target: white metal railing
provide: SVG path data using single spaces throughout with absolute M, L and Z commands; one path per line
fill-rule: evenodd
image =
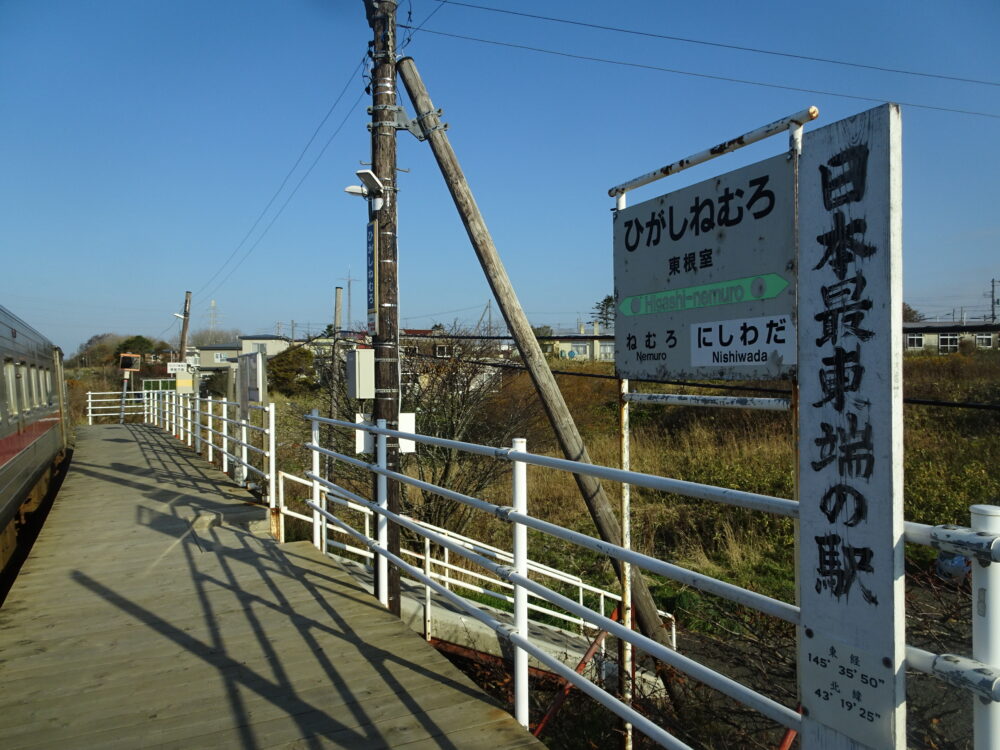
M 402 548 L 400 555 L 419 564 L 429 577 L 440 582 L 447 588 L 471 591 L 494 599 L 499 606 L 514 604 L 515 586 L 495 576 L 486 575 L 450 562 L 450 548 L 440 548 L 441 557 L 434 557 L 429 537 L 424 536 L 424 543 L 419 550 Z M 536 578 L 545 578 L 575 590 L 577 603 L 583 606 L 588 595 L 598 601 L 597 611 L 603 613 L 620 605 L 622 597 L 614 592 L 589 584 L 580 577 L 529 559 L 527 563 L 529 574 Z M 513 564 L 513 553 L 433 524 L 404 516 L 414 523 L 501 564 Z M 284 517 L 290 517 L 312 523 L 313 517 L 288 508 L 285 481 L 312 488 L 312 482 L 279 470 L 278 487 L 279 541 L 285 541 Z M 528 609 L 537 616 L 551 618 L 593 634 L 599 629 L 584 619 L 570 615 L 559 609 L 546 606 L 546 600 L 529 592 Z M 371 560 L 376 554 L 367 548 L 358 547 L 328 536 L 351 537 L 339 527 L 326 525 L 325 535 L 321 530 L 321 541 L 325 543 L 324 550 L 337 549 Z M 364 520 L 364 536 L 370 537 L 371 517 L 376 514 L 366 506 L 335 496 L 324 487 L 320 487 L 321 502 L 332 501 L 362 515 Z M 660 610 L 659 615 L 669 623 L 671 644 L 676 649 L 676 623 L 673 614 Z M 425 612 L 425 638 L 431 639 L 433 630 L 432 615 L 428 605 Z M 425 596 L 430 596 L 430 589 L 425 587 Z
M 273 403 L 265 405 L 249 405 L 245 415 L 240 414 L 240 403 L 173 391 L 144 391 L 146 421 L 165 430 L 212 463 L 218 462 L 222 471 L 244 486 L 250 485 L 250 475 L 258 479 L 255 483 L 267 496 L 272 513 L 276 513 L 277 503 L 276 491 L 277 475 L 276 464 L 275 407 Z
M 802 723 L 798 712 L 626 627 L 541 583 L 529 568 L 523 543 L 514 543 L 513 554 L 497 555 L 480 543 L 467 544 L 437 528 L 387 510 L 385 484 L 388 478 L 478 509 L 513 525 L 514 539 L 528 527 L 800 626 L 799 607 L 532 517 L 526 512 L 525 466 L 541 466 L 795 518 L 799 507 L 792 501 L 528 453 L 520 440 L 505 449 L 388 430 L 382 421 L 373 426 L 323 418 L 315 412 L 305 418 L 312 423 L 312 471 L 305 473 L 312 486 L 312 498 L 306 501 L 313 517 L 282 511 L 314 523 L 314 544 L 325 550 L 326 526 L 334 527 L 358 543 L 350 549 L 375 555 L 379 582 L 385 582 L 388 562 L 507 639 L 515 648 L 515 716 L 527 726 L 527 658 L 528 654 L 665 747 L 682 748 L 687 746 L 624 703 L 553 658 L 528 639 L 526 601 L 530 595 L 620 639 L 796 732 Z M 910 646 L 906 648 L 907 667 L 930 674 L 974 693 L 976 748 L 992 747 L 1000 703 L 1000 655 L 997 649 L 1000 606 L 984 593 L 974 598 L 973 658 L 947 654 L 935 654 Z M 385 442 L 389 436 L 511 461 L 514 471 L 511 506 L 500 506 L 389 470 L 385 461 Z M 512 589 L 515 613 L 513 629 L 453 592 L 452 565 L 441 565 L 443 572 L 433 574 L 423 557 L 404 550 L 399 557 L 387 551 L 387 522 L 392 521 L 424 538 L 426 550 L 432 543 L 481 567 Z M 982 564 L 973 566 L 973 591 L 984 592 L 1000 582 L 1000 547 L 1000 506 L 972 506 L 974 529 L 905 523 L 905 541 L 957 553 Z M 320 446 L 319 424 L 373 433 L 376 444 L 376 460 L 371 463 Z M 319 474 L 321 455 L 367 470 L 379 477 L 374 502 Z M 339 505 L 366 514 L 365 533 L 353 528 L 332 510 Z M 373 515 L 381 522 L 373 540 L 368 519 Z M 383 583 L 375 594 L 387 605 L 387 589 Z M 425 563 L 419 567 L 406 561 L 406 557 Z
M 380 602 L 388 603 L 387 570 L 390 562 L 425 587 L 425 617 L 429 617 L 432 590 L 515 646 L 515 713 L 520 723 L 527 724 L 527 658 L 528 654 L 667 748 L 686 746 L 628 706 L 545 652 L 528 637 L 527 622 L 531 611 L 584 628 L 604 630 L 682 672 L 755 709 L 795 732 L 800 728 L 797 712 L 604 616 L 607 602 L 620 602 L 620 596 L 585 583 L 580 578 L 529 560 L 523 539 L 528 528 L 574 544 L 744 606 L 801 626 L 799 607 L 532 517 L 527 511 L 526 466 L 535 465 L 798 519 L 798 504 L 789 500 L 528 453 L 522 440 L 505 449 L 388 430 L 382 422 L 373 426 L 306 415 L 312 426 L 312 469 L 301 478 L 276 470 L 275 405 L 253 406 L 241 417 L 237 403 L 168 391 L 126 392 L 123 411 L 165 429 L 245 484 L 250 473 L 260 477 L 283 540 L 285 517 L 297 518 L 313 525 L 313 543 L 322 550 L 339 549 L 375 560 Z M 904 522 L 904 539 L 972 560 L 972 655 L 936 654 L 907 645 L 906 668 L 930 674 L 973 693 L 975 750 L 995 747 L 1000 735 L 1000 597 L 989 595 L 1000 583 L 1000 507 L 993 505 L 972 505 L 972 528 Z M 501 506 L 389 470 L 384 456 L 389 436 L 511 462 L 514 476 L 510 506 Z M 480 510 L 512 525 L 512 553 L 387 510 L 386 482 L 391 479 Z M 376 455 L 373 463 L 320 446 L 320 424 L 369 432 L 375 437 Z M 377 477 L 376 500 L 366 499 L 320 474 L 321 456 L 372 472 Z M 90 391 L 87 395 L 87 422 L 123 414 L 122 393 Z M 514 606 L 514 628 L 500 621 L 456 593 L 455 589 L 478 592 Z M 392 521 L 423 538 L 423 550 L 401 550 L 400 557 L 387 552 L 388 522 Z M 285 499 L 285 480 L 310 487 L 309 515 L 292 511 Z M 356 530 L 331 510 L 331 506 L 361 513 L 364 531 Z M 575 600 L 541 582 L 577 590 Z M 600 601 L 597 611 L 584 605 L 587 594 Z M 454 564 L 453 555 L 475 566 L 477 570 Z
M 313 498 L 306 503 L 314 510 L 314 543 L 321 548 L 322 525 L 333 524 L 378 555 L 379 583 L 386 581 L 387 563 L 391 562 L 515 645 L 515 717 L 527 727 L 527 659 L 529 655 L 573 684 L 665 747 L 682 748 L 687 746 L 623 702 L 553 658 L 528 638 L 527 597 L 529 593 L 641 649 L 647 654 L 757 710 L 782 725 L 797 730 L 801 724 L 798 712 L 633 630 L 533 579 L 528 572 L 524 535 L 531 528 L 684 583 L 797 623 L 798 608 L 762 595 L 532 517 L 527 512 L 526 466 L 530 464 L 607 478 L 625 479 L 631 484 L 678 492 L 681 487 L 700 497 L 727 498 L 735 504 L 763 507 L 786 516 L 794 513 L 785 504 L 796 505 L 780 499 L 725 490 L 527 453 L 521 440 L 506 448 L 495 448 L 389 430 L 381 423 L 374 427 L 323 418 L 314 413 L 307 417 L 313 424 L 313 441 L 307 446 L 313 453 L 313 470 L 305 475 L 313 482 Z M 513 526 L 514 538 L 512 564 L 508 566 L 386 508 L 384 481 L 378 482 L 376 502 L 370 501 L 318 473 L 321 455 L 372 471 L 380 480 L 392 479 L 487 512 Z M 419 535 L 486 570 L 514 588 L 514 628 L 490 616 L 424 571 L 387 551 L 387 534 L 380 528 L 374 541 L 349 525 L 322 503 L 320 488 L 335 505 L 352 502 Z M 385 468 L 384 448 L 387 437 L 404 438 L 423 444 L 435 445 L 510 461 L 514 472 L 511 506 L 501 506 L 412 478 Z M 376 460 L 373 464 L 322 447 L 319 443 L 320 424 L 371 432 L 376 437 Z M 377 595 L 387 605 L 387 592 L 381 584 Z
M 123 416 L 142 416 L 144 421 L 148 421 L 149 407 L 149 392 L 141 391 L 128 391 L 123 394 L 119 392 L 87 392 L 86 413 L 88 425 L 93 425 L 95 420 L 110 418 L 117 420 Z

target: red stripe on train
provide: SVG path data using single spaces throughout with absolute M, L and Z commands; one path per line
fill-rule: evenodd
M 49 430 L 58 427 L 60 419 L 58 413 L 51 416 L 43 418 L 26 426 L 22 432 L 0 438 L 0 469 L 38 440 Z

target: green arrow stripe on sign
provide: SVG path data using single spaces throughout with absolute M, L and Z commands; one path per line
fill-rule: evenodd
M 624 299 L 619 306 L 620 312 L 627 317 L 659 313 L 665 313 L 771 299 L 777 296 L 790 286 L 788 281 L 778 274 L 770 273 L 761 275 L 703 285 L 631 296 Z

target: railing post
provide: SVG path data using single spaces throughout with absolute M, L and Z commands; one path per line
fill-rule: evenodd
M 529 727 L 529 699 L 528 654 L 517 646 L 514 651 L 514 686 L 515 720 L 525 728 Z M 513 474 L 512 505 L 516 513 L 527 514 L 527 465 L 513 458 Z M 527 528 L 522 524 L 515 521 L 513 525 L 513 567 L 516 574 L 526 577 L 528 572 Z M 514 592 L 514 629 L 516 634 L 523 638 L 528 638 L 528 612 L 527 591 L 523 586 L 515 585 Z M 513 451 L 526 452 L 526 441 L 522 438 L 515 438 L 512 443 Z
M 229 404 L 224 398 L 221 402 L 221 421 L 222 443 L 221 449 L 222 451 L 222 472 L 228 475 L 229 469 L 229 455 L 230 451 L 229 440 Z
M 194 441 L 194 450 L 200 457 L 202 448 L 202 433 L 201 410 L 202 400 L 199 394 L 194 397 L 194 414 L 196 427 Z
M 87 411 L 88 425 L 93 425 L 92 416 L 92 393 L 88 390 L 87 397 Z
M 995 666 L 1000 663 L 1000 637 L 995 630 L 1000 627 L 1000 564 L 994 563 L 985 565 L 973 560 L 972 567 L 972 655 L 974 659 L 988 665 Z M 975 750 L 987 750 L 1000 746 L 1000 704 L 992 701 L 985 703 L 978 697 L 973 697 L 974 745 Z M 971 527 L 974 531 L 1000 535 L 1000 506 L 983 504 L 970 506 Z
M 379 554 L 376 561 L 377 598 L 384 607 L 388 608 L 389 604 L 388 589 L 388 562 L 383 553 Z M 388 548 L 388 519 L 380 512 L 376 521 L 378 547 L 384 552 Z M 376 437 L 376 461 L 379 468 L 383 470 L 387 468 L 387 442 L 385 434 L 379 433 Z M 380 473 L 376 478 L 377 498 L 377 503 L 380 509 L 388 510 L 387 492 L 387 478 Z M 375 425 L 381 430 L 386 429 L 386 420 L 380 418 Z
M 247 418 L 240 418 L 240 438 L 241 443 L 240 450 L 240 458 L 241 464 L 239 468 L 240 474 L 240 482 L 241 486 L 247 486 L 249 478 L 249 472 L 247 468 L 248 462 L 248 451 L 246 444 L 248 440 Z
M 193 440 L 194 414 L 194 407 L 193 409 L 194 398 L 192 394 L 185 394 L 185 412 L 186 418 L 185 422 L 186 432 L 186 443 L 189 448 L 192 447 Z
M 624 471 L 631 471 L 630 442 L 630 405 L 627 399 L 630 387 L 628 379 L 619 379 L 620 468 Z M 619 640 L 620 651 L 619 688 L 622 702 L 631 707 L 633 695 L 634 653 L 632 644 L 627 641 Z M 633 629 L 632 581 L 633 572 L 631 562 L 621 560 L 621 606 L 620 615 L 622 625 L 629 630 Z M 631 550 L 631 528 L 630 485 L 624 481 L 620 487 L 621 547 Z M 623 721 L 623 750 L 633 750 L 633 728 L 631 722 Z
M 276 419 L 275 411 L 276 407 L 275 402 L 269 402 L 267 410 L 267 443 L 268 461 L 267 465 L 268 485 L 268 502 L 270 507 L 272 536 L 276 536 L 280 533 L 277 527 L 280 523 L 278 516 L 276 492 L 277 474 L 276 439 L 275 427 Z
M 214 408 L 213 406 L 214 402 L 210 395 L 207 400 L 207 461 L 211 464 L 214 458 L 214 421 L 213 414 Z
M 313 513 L 313 543 L 316 548 L 323 551 L 325 547 L 325 519 L 319 511 L 314 508 Z M 314 418 L 311 422 L 311 441 L 314 446 L 319 445 L 319 423 L 314 419 L 320 415 L 317 409 L 313 409 L 310 415 Z M 314 476 L 319 476 L 320 456 L 319 452 L 314 449 L 311 452 L 311 469 Z M 319 507 L 321 498 L 320 483 L 314 478 L 312 484 L 312 503 Z
M 279 479 L 278 484 L 278 502 L 279 506 L 278 529 L 278 539 L 279 543 L 285 543 L 285 538 L 286 534 L 285 529 L 285 493 L 284 489 L 285 485 L 283 479 Z
M 432 599 L 430 586 L 425 584 L 424 589 L 424 632 L 425 640 L 429 642 L 432 638 Z M 431 543 L 429 537 L 424 536 L 424 560 L 423 571 L 425 576 L 429 579 L 431 578 Z

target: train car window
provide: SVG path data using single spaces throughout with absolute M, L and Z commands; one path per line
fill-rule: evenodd
M 32 381 L 32 368 L 26 364 L 19 365 L 19 376 L 22 389 L 22 409 L 26 411 L 30 410 L 34 405 Z
M 52 374 L 51 370 L 47 369 L 44 372 L 44 381 L 46 400 L 48 404 L 53 404 L 52 378 Z
M 13 416 L 19 413 L 20 405 L 19 400 L 18 375 L 16 366 L 14 362 L 9 360 L 4 362 L 4 376 L 7 394 L 8 409 L 8 413 Z
M 4 374 L 5 388 L 7 396 L 7 406 L 9 415 L 17 415 L 18 409 L 15 364 L 11 361 L 4 361 Z
M 16 381 L 18 393 L 19 410 L 24 411 L 30 410 L 30 400 L 28 380 L 28 369 L 25 363 L 16 363 Z
M 39 395 L 38 372 L 36 366 L 30 365 L 27 372 L 28 376 L 28 381 L 25 388 L 28 392 L 28 406 L 35 407 L 39 404 Z
M 9 397 L 10 389 L 7 382 L 7 379 L 3 373 L 4 368 L 0 367 L 0 424 L 11 416 L 11 405 L 9 401 Z
M 33 407 L 33 403 L 30 365 L 23 363 L 18 366 L 19 384 L 21 388 L 21 407 L 23 411 L 28 411 Z

